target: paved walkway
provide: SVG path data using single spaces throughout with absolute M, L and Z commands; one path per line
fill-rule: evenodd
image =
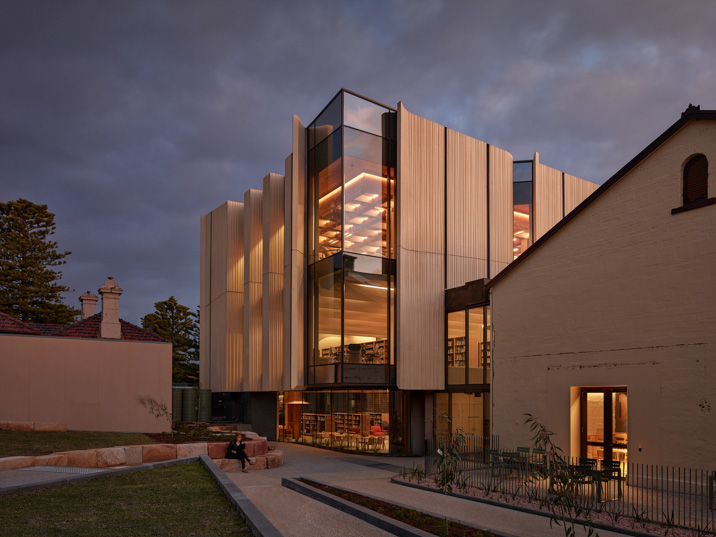
M 550 527 L 548 518 L 421 490 L 391 483 L 390 478 L 397 474 L 402 466 L 409 467 L 423 464 L 423 458 L 397 458 L 348 454 L 287 443 L 272 443 L 284 452 L 284 467 L 247 473 L 235 472 L 226 474 L 284 537 L 323 537 L 384 536 L 389 534 L 369 524 L 282 486 L 282 477 L 306 477 L 411 507 L 419 510 L 495 531 L 503 535 L 519 537 L 556 537 L 565 535 L 562 527 Z M 82 469 L 35 468 L 0 472 L 0 493 L 6 488 L 41 483 L 60 483 L 72 473 L 81 473 Z M 600 537 L 624 537 L 620 533 L 598 530 Z M 587 535 L 578 529 L 577 535 Z
M 306 477 L 411 507 L 422 511 L 447 517 L 501 533 L 518 537 L 533 537 L 564 536 L 564 528 L 556 526 L 550 529 L 549 518 L 529 514 L 518 511 L 438 494 L 391 483 L 390 479 L 404 466 L 422 465 L 423 458 L 398 458 L 352 455 L 287 443 L 273 444 L 284 451 L 284 467 L 267 471 L 226 474 L 285 537 L 358 536 L 383 536 L 387 533 L 357 519 L 281 486 L 282 477 Z M 599 537 L 622 537 L 623 534 L 598 529 Z M 578 528 L 577 535 L 587 535 Z

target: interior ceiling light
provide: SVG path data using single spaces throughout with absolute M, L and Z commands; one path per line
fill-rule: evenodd
M 370 179 L 376 181 L 386 181 L 388 179 L 381 177 L 368 173 L 365 172 L 358 175 L 344 184 L 345 187 L 347 188 L 354 183 L 363 179 Z M 331 197 L 340 192 L 341 186 L 338 186 L 333 190 L 319 199 L 319 204 Z
M 523 213 L 518 211 L 514 211 L 514 215 L 517 217 L 529 219 L 529 214 Z

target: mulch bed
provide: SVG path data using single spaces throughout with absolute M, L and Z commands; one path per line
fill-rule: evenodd
M 416 510 L 395 505 L 388 502 L 367 497 L 360 494 L 341 490 L 306 479 L 299 479 L 304 483 L 328 493 L 336 496 L 404 523 L 435 535 L 447 537 L 495 537 L 492 533 L 483 531 L 455 522 L 448 522 L 446 527 L 446 519 L 432 516 Z

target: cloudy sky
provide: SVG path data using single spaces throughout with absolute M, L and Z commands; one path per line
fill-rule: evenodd
M 192 309 L 199 304 L 199 217 L 229 199 L 241 201 L 245 190 L 258 187 L 267 172 L 283 173 L 285 157 L 290 153 L 292 113 L 308 124 L 342 86 L 394 107 L 401 100 L 410 111 L 510 151 L 519 160 L 540 152 L 540 162 L 601 184 L 678 118 L 689 103 L 716 109 L 716 3 L 710 1 L 421 1 L 239 1 L 0 0 L 0 201 L 22 198 L 47 205 L 56 215 L 58 248 L 70 251 L 62 282 L 74 289 L 66 298 L 74 306 L 80 293 L 100 287 L 107 276 L 114 276 L 124 290 L 119 315 L 136 324 L 157 302 L 172 295 Z

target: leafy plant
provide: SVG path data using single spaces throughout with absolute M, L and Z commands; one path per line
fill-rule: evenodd
M 437 451 L 437 459 L 436 464 L 438 471 L 435 481 L 438 488 L 445 493 L 453 491 L 453 485 L 456 485 L 462 476 L 462 471 L 461 467 L 462 459 L 460 453 L 461 449 L 465 443 L 465 436 L 461 428 L 456 433 L 450 434 L 444 438 L 440 439 Z M 450 423 L 447 413 L 443 412 L 440 418 Z
M 142 406 L 148 411 L 150 415 L 158 419 L 166 419 L 173 438 L 173 431 L 172 426 L 173 416 L 171 411 L 165 402 L 161 401 L 157 401 L 154 397 L 146 395 L 137 396 L 137 400 L 141 406 Z
M 530 427 L 534 448 L 544 451 L 546 464 L 530 478 L 531 482 L 538 478 L 545 478 L 549 480 L 548 498 L 546 505 L 551 514 L 550 525 L 556 524 L 564 529 L 565 537 L 572 537 L 576 535 L 575 528 L 577 519 L 581 517 L 585 520 L 585 531 L 589 537 L 598 536 L 594 529 L 591 519 L 591 510 L 583 508 L 579 495 L 579 484 L 575 470 L 568 463 L 561 448 L 554 444 L 551 437 L 555 434 L 531 414 L 526 414 L 525 424 Z

